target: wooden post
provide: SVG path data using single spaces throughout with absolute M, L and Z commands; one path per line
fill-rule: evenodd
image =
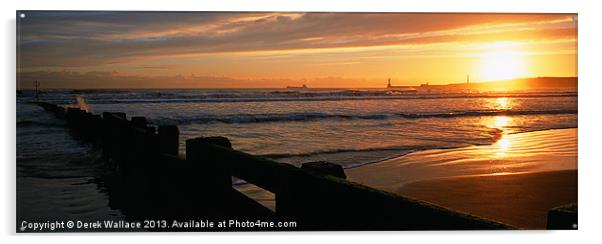
M 78 108 L 69 107 L 68 109 L 67 107 L 67 122 L 69 123 L 76 124 L 77 122 L 78 116 L 81 110 Z
M 551 209 L 548 213 L 547 222 L 547 229 L 556 230 L 576 230 L 578 226 L 577 227 L 578 215 L 578 209 L 577 204 L 569 204 L 565 205 Z
M 173 155 L 178 155 L 179 149 L 179 131 L 177 126 L 169 125 L 162 125 L 158 127 L 158 131 L 159 149 L 161 153 Z
M 156 134 L 156 127 L 152 126 L 148 126 L 147 125 L 146 130 L 148 134 L 154 134 L 152 135 Z
M 131 120 L 132 125 L 139 128 L 146 128 L 147 124 L 147 121 L 145 117 L 139 116 L 135 116 L 137 117 L 132 117 Z
M 227 148 L 231 148 L 231 143 L 226 137 L 205 137 L 186 140 L 186 160 L 196 166 L 199 170 L 203 179 L 199 179 L 205 182 L 211 189 L 209 189 L 211 192 L 219 194 L 224 194 L 232 189 L 232 182 L 231 175 L 226 166 L 226 162 L 220 162 L 214 156 L 212 150 L 206 145 L 215 145 Z
M 98 140 L 102 132 L 102 117 L 99 115 L 93 114 L 91 117 L 91 127 L 92 131 L 91 132 L 94 140 Z
M 118 159 L 122 159 L 122 155 L 124 131 L 124 126 L 127 124 L 126 115 L 125 113 L 121 113 L 103 112 L 103 133 L 102 137 L 103 145 L 103 155 L 107 156 L 114 155 Z
M 128 119 L 126 118 L 126 114 L 122 112 L 113 112 L 109 114 L 112 114 L 114 116 L 123 120 L 124 120 Z
M 82 110 L 78 108 L 74 108 L 70 107 L 71 108 L 67 108 L 67 122 L 69 126 L 77 135 L 78 136 L 80 136 L 84 130 L 85 126 L 85 121 L 84 117 L 85 111 Z
M 347 178 L 345 173 L 344 170 L 341 165 L 323 161 L 318 161 L 314 162 L 303 163 L 300 169 L 305 170 L 314 173 L 322 175 L 329 175 L 340 178 L 345 179 Z

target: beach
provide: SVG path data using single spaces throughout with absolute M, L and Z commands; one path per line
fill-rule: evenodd
M 381 88 L 354 91 L 343 89 L 309 89 L 301 91 L 288 91 L 281 89 L 242 89 L 220 90 L 202 89 L 148 90 L 70 90 L 58 89 L 42 94 L 40 99 L 66 107 L 80 107 L 96 114 L 107 112 L 123 111 L 129 117 L 144 116 L 152 126 L 177 125 L 180 133 L 179 155 L 185 157 L 185 140 L 199 137 L 224 136 L 230 140 L 234 149 L 298 167 L 307 162 L 324 161 L 341 165 L 346 171 L 349 180 L 390 192 L 406 195 L 478 215 L 487 215 L 477 210 L 462 208 L 463 200 L 450 197 L 440 197 L 453 202 L 445 202 L 419 194 L 436 183 L 417 184 L 431 180 L 484 175 L 570 170 L 576 170 L 577 93 L 507 93 L 478 95 L 466 94 L 391 94 Z M 102 182 L 108 170 L 102 167 L 102 156 L 92 148 L 73 139 L 62 123 L 41 108 L 28 103 L 35 94 L 25 91 L 18 101 L 17 148 L 20 216 L 32 216 L 51 217 L 58 213 L 92 216 L 100 218 L 125 218 L 120 209 L 96 203 L 105 203 L 110 200 Z M 234 188 L 271 208 L 275 209 L 274 194 L 235 178 Z M 64 188 L 73 193 L 66 200 L 54 201 L 55 190 Z M 537 192 L 532 186 L 526 186 L 526 192 Z M 551 198 L 543 194 L 539 198 L 545 200 Z M 546 206 L 539 209 L 539 213 L 548 210 Z M 508 220 L 486 216 L 503 222 Z M 460 189 L 445 189 L 451 193 Z M 419 187 L 410 191 L 409 185 Z
M 28 226 L 59 221 L 88 224 L 93 228 L 72 228 L 52 231 L 339 231 L 575 229 L 578 187 L 577 133 L 579 124 L 578 16 L 576 12 L 459 13 L 373 12 L 165 11 L 64 11 L 42 10 L 17 10 L 12 15 L 16 69 L 11 106 L 14 142 L 15 200 L 16 233 L 39 231 Z M 113 228 L 97 229 L 95 223 L 121 223 L 146 222 L 142 229 Z M 222 223 L 210 228 L 195 225 L 209 221 Z M 246 222 L 233 228 L 228 222 Z
M 481 176 L 454 177 L 416 182 L 404 186 L 395 192 L 399 194 L 430 202 L 441 206 L 495 220 L 525 229 L 545 229 L 547 214 L 550 209 L 566 204 L 577 202 L 577 170 L 567 170 L 531 173 Z
M 496 220 L 522 228 L 535 229 L 545 229 L 547 211 L 554 207 L 569 203 L 577 202 L 577 128 L 549 130 L 504 135 L 498 142 L 491 145 L 474 146 L 452 149 L 429 150 L 417 152 L 382 162 L 346 170 L 349 180 L 373 187 L 430 202 L 449 208 Z

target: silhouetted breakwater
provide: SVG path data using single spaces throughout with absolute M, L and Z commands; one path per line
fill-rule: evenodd
M 575 203 L 571 204 L 568 204 L 551 209 L 548 213 L 547 224 L 547 229 L 560 230 L 568 230 L 577 229 L 578 215 L 578 205 Z
M 436 230 L 481 229 L 514 229 L 511 226 L 437 206 L 432 204 L 372 188 L 345 180 L 345 174 L 340 166 L 324 162 L 304 164 L 301 168 L 234 150 L 226 137 L 201 137 L 186 140 L 186 158 L 179 158 L 179 131 L 177 126 L 150 126 L 144 117 L 133 117 L 129 121 L 124 113 L 104 113 L 100 116 L 75 108 L 65 108 L 44 102 L 35 102 L 60 118 L 66 118 L 68 126 L 76 137 L 101 146 L 103 154 L 114 173 L 107 177 L 110 205 L 121 209 L 131 219 L 206 220 L 293 221 L 297 223 L 295 228 L 261 228 L 241 230 Z M 276 194 L 276 208 L 275 212 L 232 188 L 232 177 L 236 177 Z M 239 230 L 235 228 L 218 229 L 204 228 L 199 231 Z

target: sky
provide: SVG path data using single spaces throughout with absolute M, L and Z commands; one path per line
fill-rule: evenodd
M 29 87 L 37 79 L 44 87 L 87 88 L 274 88 L 305 85 L 318 88 L 335 87 L 364 88 L 385 86 L 389 77 L 395 85 L 442 84 L 464 82 L 468 74 L 472 82 L 479 82 L 526 77 L 551 76 L 577 76 L 577 14 L 489 14 L 433 13 L 331 13 L 217 12 L 137 12 L 25 11 L 17 13 L 17 37 L 18 87 Z

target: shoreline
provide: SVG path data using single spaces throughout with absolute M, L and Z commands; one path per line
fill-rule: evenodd
M 379 189 L 395 193 L 399 189 L 405 185 L 413 182 L 431 180 L 437 178 L 424 178 L 409 182 L 405 182 L 400 176 L 405 174 L 395 174 L 398 173 L 403 173 L 403 169 L 398 169 L 404 165 L 397 165 L 395 162 L 416 155 L 422 155 L 414 161 L 421 161 L 426 157 L 427 159 L 433 156 L 429 152 L 447 153 L 455 151 L 485 147 L 494 147 L 497 142 L 489 145 L 477 145 L 455 148 L 433 149 L 422 150 L 409 153 L 401 156 L 388 159 L 373 163 L 365 164 L 345 169 L 348 179 L 355 182 Z M 273 193 L 264 190 L 251 184 L 245 184 L 232 185 L 236 189 L 242 192 L 246 195 L 261 202 L 263 205 L 273 209 L 275 208 L 274 199 L 275 197 Z M 519 137 L 541 134 L 539 133 L 547 134 L 551 133 L 548 138 L 556 138 L 555 134 L 563 132 L 574 132 L 575 140 L 577 128 L 568 128 L 558 129 L 550 129 L 509 134 L 503 135 L 512 137 L 521 136 Z M 489 172 L 481 172 L 477 173 L 461 175 L 465 177 L 492 174 Z M 577 153 L 576 149 L 571 151 Z M 542 170 L 546 172 L 551 170 Z M 576 163 L 574 168 L 576 169 Z M 417 162 L 412 163 L 417 164 Z
M 375 163 L 344 169 L 350 180 L 373 187 L 390 191 L 394 191 L 398 188 L 408 183 L 430 179 L 447 177 L 505 173 L 522 173 L 541 171 L 549 171 L 577 169 L 577 127 L 572 128 L 551 129 L 505 134 L 493 144 L 479 145 L 440 149 L 433 149 L 417 151 Z
M 477 146 L 481 146 L 492 145 L 498 142 L 501 137 L 497 139 L 497 140 L 490 144 L 477 144 L 464 146 L 452 147 L 441 147 L 423 148 L 409 151 L 403 155 L 393 156 L 361 164 L 353 164 L 349 166 L 344 168 L 344 170 L 349 170 L 373 164 L 376 164 L 390 160 L 404 157 L 410 154 L 424 151 L 435 150 L 449 150 L 458 149 Z M 506 133 L 502 132 L 502 135 L 511 135 L 527 133 L 544 131 L 557 130 L 574 129 L 578 129 L 578 127 L 571 126 L 567 127 L 560 127 L 554 128 L 538 129 Z
M 554 207 L 569 203 L 577 202 L 577 128 L 567 128 L 510 134 L 506 134 L 498 141 L 491 145 L 472 146 L 452 149 L 419 151 L 397 158 L 344 171 L 349 180 L 379 189 L 434 203 L 442 206 L 511 224 L 521 228 L 534 229 L 545 229 L 547 211 Z

